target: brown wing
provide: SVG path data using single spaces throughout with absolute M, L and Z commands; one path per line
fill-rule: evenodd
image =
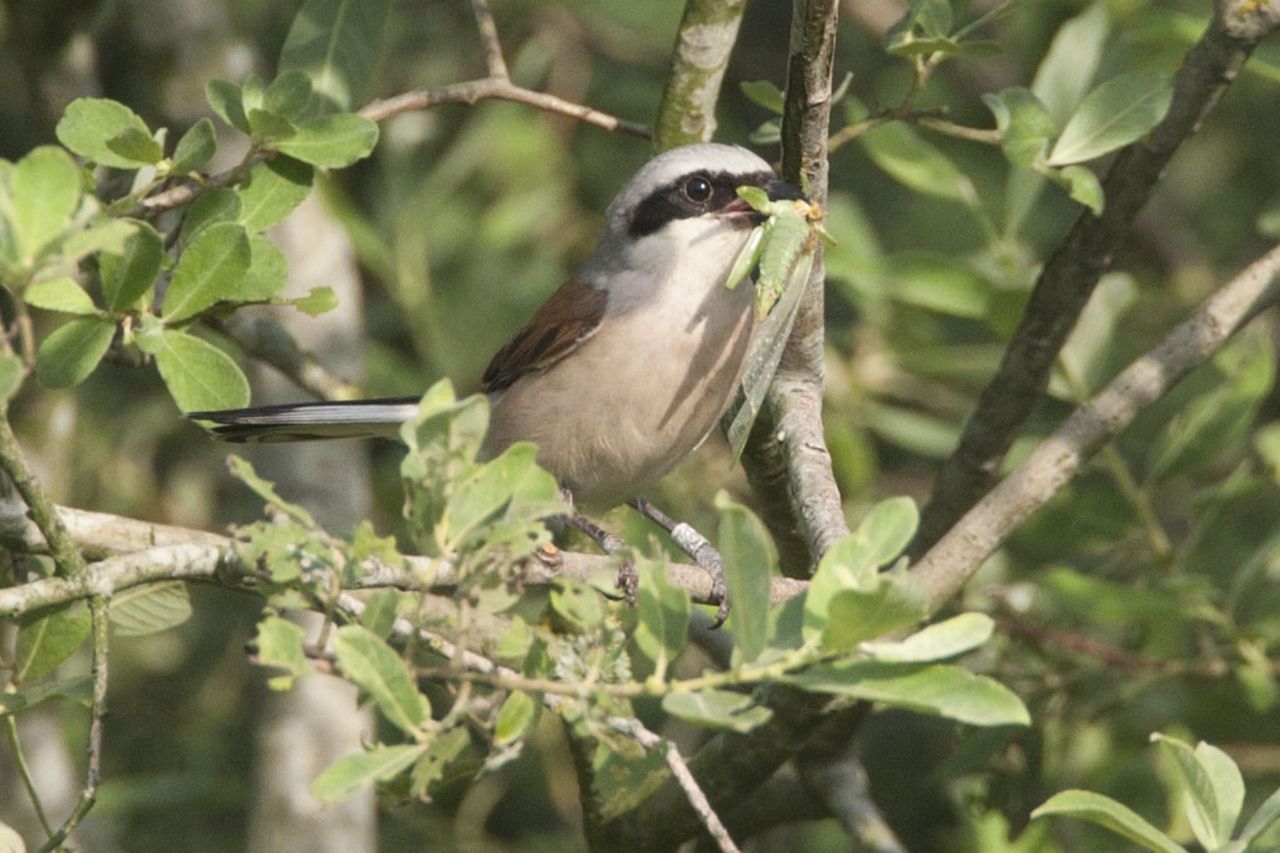
M 595 332 L 604 314 L 607 298 L 606 292 L 572 276 L 544 302 L 526 325 L 519 330 L 513 338 L 494 355 L 482 377 L 483 391 L 490 393 L 505 389 L 526 373 L 548 367 L 572 351 Z

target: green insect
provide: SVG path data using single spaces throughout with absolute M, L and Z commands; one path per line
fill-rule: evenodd
M 801 200 L 771 201 L 760 187 L 738 187 L 737 194 L 768 219 L 754 229 L 732 267 L 725 284 L 730 289 L 736 288 L 756 268 L 755 311 L 757 326 L 749 352 L 739 395 L 721 421 L 730 443 L 735 461 L 741 453 L 775 372 L 796 316 L 812 267 L 819 237 L 829 242 L 834 242 L 820 223 L 822 216 L 821 208 Z
M 830 241 L 830 236 L 820 224 L 822 214 L 819 208 L 803 200 L 770 200 L 763 189 L 746 185 L 737 189 L 739 196 L 749 203 L 753 209 L 767 216 L 765 222 L 755 228 L 737 257 L 726 281 L 726 288 L 735 289 L 753 270 L 759 268 L 756 280 L 756 322 L 763 321 L 794 278 L 794 273 L 802 256 L 811 255 L 817 248 L 816 234 Z

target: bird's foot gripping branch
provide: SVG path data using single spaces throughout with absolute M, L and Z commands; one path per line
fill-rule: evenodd
M 490 462 L 476 460 L 489 415 L 484 397 L 457 400 L 445 382 L 425 395 L 416 420 L 403 428 L 410 451 L 402 466 L 407 517 L 414 542 L 437 569 L 415 574 L 391 542 L 362 531 L 350 543 L 330 537 L 303 509 L 286 503 L 239 462 L 240 477 L 269 502 L 271 520 L 239 529 L 240 558 L 258 565 L 270 606 L 255 643 L 257 662 L 284 671 L 270 683 L 281 690 L 315 669 L 334 672 L 356 684 L 391 726 L 367 751 L 340 759 L 317 778 L 314 790 L 326 799 L 339 798 L 368 782 L 384 782 L 400 796 L 426 797 L 441 793 L 461 766 L 492 771 L 516 755 L 541 711 L 553 711 L 590 750 L 594 770 L 586 780 L 602 815 L 619 814 L 647 791 L 670 760 L 634 717 L 633 699 L 657 698 L 666 713 L 708 728 L 746 732 L 771 718 L 764 699 L 775 681 L 849 700 L 868 699 L 979 725 L 1027 723 L 1022 702 L 997 682 L 945 661 L 985 643 L 993 625 L 985 615 L 964 614 L 896 641 L 878 638 L 913 627 L 922 617 L 922 599 L 905 572 L 877 570 L 894 560 L 915 529 L 916 507 L 906 498 L 883 502 L 823 560 L 806 593 L 770 603 L 776 556 L 761 523 L 743 506 L 721 497 L 718 537 L 735 606 L 728 625 L 736 644 L 727 668 L 693 675 L 676 663 L 689 641 L 690 595 L 670 581 L 664 555 L 651 549 L 632 551 L 641 573 L 636 607 L 619 603 L 607 569 L 591 580 L 555 577 L 532 583 L 522 567 L 550 538 L 543 521 L 566 510 L 552 477 L 536 465 L 533 445 L 517 444 Z M 397 567 L 398 588 L 384 588 L 362 602 L 347 591 L 372 562 Z M 299 605 L 323 611 L 331 618 L 319 637 L 309 638 L 281 613 Z

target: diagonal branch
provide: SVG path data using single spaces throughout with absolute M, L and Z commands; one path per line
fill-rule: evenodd
M 1100 217 L 1084 211 L 1045 264 L 1029 300 L 1023 319 L 1005 353 L 996 375 L 985 388 L 955 450 L 940 471 L 933 497 L 925 510 L 914 550 L 918 555 L 931 546 L 986 492 L 1021 426 L 1040 399 L 1054 361 L 1103 272 L 1109 268 L 1112 254 L 1127 234 L 1132 221 L 1151 196 L 1172 156 L 1216 103 L 1260 39 L 1280 26 L 1280 0 L 1226 0 L 1175 76 L 1173 100 L 1164 119 L 1147 138 L 1130 145 L 1118 155 L 1103 182 L 1107 208 Z
M 934 612 L 949 600 L 1016 528 L 1075 476 L 1094 453 L 1183 377 L 1222 347 L 1248 320 L 1280 298 L 1280 246 L 1275 247 L 1214 294 L 1196 314 L 1173 329 L 1159 345 L 1127 367 L 1107 387 L 1073 413 L 1062 426 L 1038 446 L 1026 460 L 961 518 L 911 569 L 926 591 L 929 612 Z
M 735 45 L 746 0 L 687 0 L 678 31 L 669 74 L 660 105 L 654 131 L 654 145 L 659 152 L 679 145 L 711 141 L 716 128 L 715 110 L 731 51 Z

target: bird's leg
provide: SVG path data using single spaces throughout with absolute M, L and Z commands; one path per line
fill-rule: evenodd
M 587 536 L 606 554 L 612 556 L 623 552 L 626 548 L 626 542 L 618 536 L 607 531 L 582 514 L 575 512 L 564 517 L 567 523 Z M 638 585 L 638 574 L 634 560 L 626 556 L 618 567 L 617 585 L 628 604 L 635 605 Z
M 568 489 L 561 487 L 560 496 L 572 510 L 562 517 L 565 522 L 581 532 L 594 542 L 606 554 L 612 556 L 620 553 L 626 549 L 626 542 L 616 535 L 608 532 L 588 518 L 573 509 L 574 502 L 572 493 Z M 634 560 L 627 556 L 621 563 L 618 570 L 617 584 L 628 604 L 635 605 L 638 585 L 638 575 Z
M 700 567 L 709 573 L 712 579 L 711 599 L 718 607 L 712 627 L 719 627 L 729 617 L 730 605 L 722 558 L 716 548 L 701 534 L 689 524 L 676 521 L 644 498 L 635 498 L 628 503 L 644 516 L 667 531 L 678 546 Z

